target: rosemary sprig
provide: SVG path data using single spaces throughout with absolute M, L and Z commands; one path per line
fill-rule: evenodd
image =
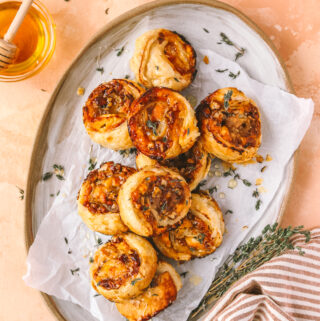
M 274 257 L 278 256 L 288 250 L 296 249 L 299 250 L 299 254 L 303 255 L 304 253 L 299 247 L 295 247 L 292 242 L 292 236 L 299 234 L 304 235 L 306 244 L 310 239 L 310 231 L 303 230 L 304 226 L 282 228 L 278 227 L 278 223 L 274 223 L 273 225 L 266 225 L 261 234 L 255 238 L 250 238 L 248 242 L 239 246 L 232 255 L 225 262 L 218 272 L 208 291 L 203 298 L 198 306 L 193 312 L 189 318 L 189 320 L 193 318 L 206 308 L 210 304 L 214 303 L 237 281 L 250 272 L 254 271 L 263 264 L 267 262 Z

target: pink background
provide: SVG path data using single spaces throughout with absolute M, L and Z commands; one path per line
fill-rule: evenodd
M 24 222 L 24 201 L 19 201 L 19 192 L 16 185 L 25 188 L 30 157 L 37 129 L 49 98 L 59 79 L 82 48 L 95 32 L 118 15 L 148 1 L 144 0 L 72 0 L 68 1 L 58 0 L 42 0 L 52 15 L 57 27 L 57 46 L 53 58 L 47 67 L 39 74 L 30 79 L 17 83 L 0 83 L 0 172 L 0 262 L 0 320 L 13 321 L 51 321 L 55 319 L 36 290 L 26 287 L 21 279 L 26 270 L 25 261 L 26 255 L 23 230 Z M 274 43 L 285 62 L 298 96 L 312 98 L 315 103 L 315 112 L 311 126 L 300 147 L 297 175 L 287 209 L 283 219 L 282 225 L 298 225 L 303 224 L 308 228 L 320 225 L 320 216 L 318 212 L 320 208 L 320 55 L 320 0 L 229 0 L 225 1 L 241 10 L 261 27 Z M 108 16 L 104 13 L 106 8 L 110 8 Z

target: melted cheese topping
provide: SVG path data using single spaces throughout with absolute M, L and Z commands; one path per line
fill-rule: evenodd
M 102 247 L 99 252 L 96 253 L 94 260 L 97 265 L 97 267 L 94 273 L 94 279 L 97 286 L 107 289 L 119 289 L 124 284 L 133 281 L 139 270 L 140 262 L 139 254 L 133 249 L 132 249 L 124 239 L 120 237 L 116 237 Z
M 158 176 L 152 176 L 146 177 L 140 185 L 132 192 L 131 197 L 134 206 L 152 226 L 155 234 L 158 234 L 166 230 L 164 227 L 171 225 L 180 217 L 180 213 L 185 209 L 186 203 L 189 201 L 187 197 L 188 193 L 181 179 L 173 178 L 169 175 L 160 175 Z
M 130 109 L 130 116 L 128 122 L 129 132 L 131 139 L 140 152 L 154 159 L 161 160 L 175 157 L 191 148 L 199 134 L 196 119 L 192 108 L 187 100 L 182 95 L 165 88 L 152 88 L 133 103 Z
M 90 172 L 88 176 L 82 185 L 80 203 L 88 209 L 93 214 L 119 213 L 119 208 L 117 202 L 118 193 L 121 186 L 131 174 L 136 173 L 136 169 L 119 164 L 115 164 L 112 162 L 108 162 L 101 165 L 101 168 Z

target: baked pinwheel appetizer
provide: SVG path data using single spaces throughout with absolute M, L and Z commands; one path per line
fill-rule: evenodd
M 120 303 L 116 303 L 116 306 L 119 312 L 130 321 L 147 321 L 170 305 L 176 298 L 178 292 L 182 286 L 180 276 L 171 265 L 163 261 L 160 261 L 155 276 L 147 290 L 137 297 L 133 299 L 127 300 Z
M 211 165 L 211 160 L 208 153 L 204 150 L 200 142 L 196 142 L 191 149 L 184 153 L 172 159 L 157 162 L 157 161 L 150 158 L 141 153 L 137 153 L 136 160 L 136 165 L 139 170 L 147 166 L 152 166 L 159 165 L 171 168 L 173 170 L 177 171 L 186 181 L 189 185 L 190 189 L 191 190 L 195 189 L 200 182 L 202 180 L 206 177 Z
M 118 199 L 121 218 L 125 224 L 132 231 L 139 235 L 148 237 L 149 236 L 158 235 L 174 227 L 186 216 L 191 204 L 191 195 L 189 186 L 183 178 L 175 172 L 167 168 L 161 167 L 147 167 L 142 170 L 130 176 L 120 189 Z
M 166 88 L 152 88 L 146 92 L 131 104 L 128 122 L 129 133 L 134 145 L 140 152 L 153 159 L 162 160 L 176 157 L 180 154 L 185 152 L 191 148 L 199 135 L 195 114 L 193 109 L 189 103 L 181 94 Z
M 83 121 L 87 132 L 93 141 L 103 146 L 114 150 L 127 149 L 133 146 L 128 133 L 127 124 L 127 116 L 128 110 L 133 100 L 139 97 L 145 90 L 140 85 L 133 81 L 124 79 L 114 79 L 106 83 L 103 83 L 93 90 L 83 108 Z
M 128 229 L 121 220 L 119 212 L 119 207 L 117 201 L 118 193 L 121 186 L 129 176 L 136 172 L 136 169 L 111 162 L 106 162 L 100 166 L 100 168 L 90 172 L 82 185 L 78 195 L 78 212 L 81 217 L 87 226 L 91 229 L 98 232 L 111 235 L 127 231 Z
M 139 37 L 136 41 L 134 54 L 130 62 L 130 66 L 135 75 L 138 82 L 148 88 L 161 86 L 173 89 L 179 91 L 187 87 L 194 79 L 196 72 L 196 54 L 194 50 L 184 37 L 174 32 L 164 29 L 157 29 L 148 31 Z
M 197 108 L 197 116 L 201 133 L 201 140 L 206 150 L 224 161 L 232 163 L 240 163 L 245 162 L 253 158 L 256 154 L 261 142 L 261 125 L 259 109 L 254 101 L 250 99 L 242 92 L 235 88 L 224 88 L 216 91 L 204 99 Z
M 162 254 L 178 261 L 187 261 L 196 258 L 200 258 L 208 255 L 212 253 L 219 247 L 222 242 L 224 230 L 224 222 L 221 210 L 214 199 L 205 193 L 200 193 L 198 194 L 192 194 L 192 201 L 190 211 L 179 226 L 175 229 L 164 233 L 153 238 L 155 244 Z
M 157 256 L 156 252 L 150 243 L 145 239 L 132 233 L 113 236 L 111 240 L 103 245 L 95 252 L 93 260 L 90 267 L 90 272 L 91 282 L 94 289 L 110 301 L 118 302 L 138 296 L 149 286 L 155 274 L 157 267 Z

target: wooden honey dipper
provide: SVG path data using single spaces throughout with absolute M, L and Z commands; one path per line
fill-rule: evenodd
M 24 19 L 33 1 L 34 0 L 24 0 L 20 6 L 18 11 L 6 33 L 3 38 L 4 39 L 0 38 L 0 70 L 8 68 L 9 65 L 13 63 L 17 53 L 17 47 L 12 42 L 12 41 Z

